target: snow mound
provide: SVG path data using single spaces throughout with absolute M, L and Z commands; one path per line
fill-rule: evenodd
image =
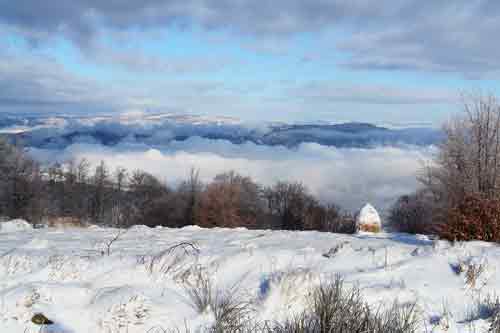
M 319 284 L 319 274 L 311 270 L 302 268 L 294 268 L 286 271 L 280 271 L 274 272 L 262 279 L 259 288 L 259 298 L 268 314 L 271 314 L 281 320 L 286 320 L 287 317 L 297 315 L 303 310 L 306 304 L 306 299 L 311 290 L 311 287 Z
M 152 232 L 152 228 L 149 227 L 145 225 L 135 225 L 131 227 L 130 226 L 129 231 L 141 233 L 148 233 Z
M 32 225 L 27 222 L 27 221 L 20 219 L 17 219 L 9 221 L 1 223 L 0 224 L 0 233 L 17 232 L 24 231 L 33 229 Z
M 372 205 L 368 203 L 361 209 L 357 216 L 356 220 L 356 224 L 357 230 L 362 231 L 366 231 L 377 232 L 381 230 L 381 220 L 379 215 L 376 209 Z

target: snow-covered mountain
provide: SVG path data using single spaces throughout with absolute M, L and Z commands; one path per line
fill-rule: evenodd
M 5 115 L 0 117 L 0 132 L 19 139 L 26 145 L 39 148 L 63 148 L 78 142 L 95 143 L 110 146 L 125 142 L 130 143 L 141 143 L 151 145 L 162 145 L 174 141 L 183 141 L 191 137 L 201 137 L 207 139 L 220 139 L 229 141 L 234 144 L 249 142 L 261 145 L 296 147 L 302 143 L 316 143 L 327 146 L 342 147 L 367 147 L 385 145 L 430 145 L 440 141 L 441 132 L 432 128 L 417 127 L 401 128 L 390 128 L 364 123 L 344 123 L 336 124 L 328 123 L 298 124 L 276 123 L 246 123 L 234 118 L 171 114 L 127 114 L 115 116 L 83 117 L 60 116 L 46 117 Z

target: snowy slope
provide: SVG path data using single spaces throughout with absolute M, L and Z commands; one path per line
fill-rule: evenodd
M 303 308 L 305 295 L 311 287 L 340 273 L 349 284 L 358 284 L 367 300 L 375 307 L 389 303 L 396 298 L 400 301 L 416 300 L 429 329 L 441 317 L 447 317 L 451 326 L 447 332 L 469 332 L 469 324 L 463 323 L 474 293 L 465 283 L 464 274 L 459 275 L 451 268 L 461 262 L 480 262 L 487 268 L 478 281 L 483 295 L 500 290 L 500 246 L 481 242 L 460 243 L 454 246 L 444 241 L 433 241 L 424 236 L 413 236 L 397 234 L 362 234 L 353 236 L 312 232 L 250 231 L 243 229 L 215 229 L 207 230 L 196 227 L 173 229 L 135 226 L 111 246 L 111 254 L 107 257 L 105 243 L 116 235 L 117 230 L 96 228 L 84 229 L 37 229 L 0 233 L 0 332 L 37 332 L 37 328 L 29 322 L 33 313 L 42 312 L 57 323 L 52 332 L 82 333 L 91 332 L 144 332 L 157 325 L 164 327 L 184 327 L 185 323 L 194 328 L 210 324 L 212 318 L 209 313 L 198 314 L 191 305 L 183 285 L 195 268 L 204 269 L 221 291 L 239 282 L 241 295 L 252 301 L 256 309 L 258 319 L 278 319 Z M 198 255 L 185 255 L 181 251 L 169 255 L 157 255 L 170 246 L 183 241 L 196 242 L 200 250 Z M 473 322 L 479 333 L 488 325 L 484 320 Z M 335 255 L 328 258 L 322 255 L 341 244 Z M 435 332 L 445 331 L 436 326 Z

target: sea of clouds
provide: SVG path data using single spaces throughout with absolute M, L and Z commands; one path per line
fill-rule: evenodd
M 324 201 L 337 203 L 347 210 L 354 211 L 366 202 L 370 202 L 385 211 L 398 196 L 409 193 L 418 187 L 416 177 L 425 162 L 432 158 L 436 151 L 435 146 L 384 146 L 368 148 L 339 148 L 312 143 L 303 143 L 294 148 L 260 145 L 252 143 L 234 144 L 226 140 L 216 140 L 198 137 L 191 137 L 183 141 L 171 141 L 166 144 L 153 147 L 143 143 L 126 142 L 111 146 L 94 143 L 76 143 L 61 149 L 31 148 L 30 153 L 37 159 L 43 162 L 50 163 L 57 161 L 62 162 L 72 159 L 86 159 L 95 165 L 104 160 L 111 169 L 125 167 L 130 170 L 141 169 L 156 175 L 170 186 L 174 186 L 186 178 L 191 168 L 199 169 L 202 180 L 208 181 L 221 172 L 234 170 L 243 175 L 250 176 L 259 183 L 270 185 L 279 180 L 303 182 L 310 191 Z

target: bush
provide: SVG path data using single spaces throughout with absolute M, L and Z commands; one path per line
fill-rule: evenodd
M 186 284 L 185 289 L 194 308 L 200 313 L 211 311 L 214 317 L 214 323 L 207 330 L 207 332 L 219 333 L 230 332 L 244 332 L 250 321 L 250 315 L 252 311 L 251 304 L 243 300 L 239 292 L 239 284 L 234 285 L 229 290 L 222 291 L 214 287 L 211 278 L 199 267 L 194 269 L 194 282 Z
M 433 213 L 434 209 L 433 199 L 423 191 L 420 191 L 413 194 L 400 197 L 390 210 L 388 221 L 391 228 L 396 231 L 414 234 L 424 234 L 432 231 L 433 221 Z
M 402 333 L 415 332 L 420 328 L 415 304 L 400 304 L 395 302 L 392 307 L 385 311 L 379 311 L 373 312 L 363 298 L 358 288 L 346 289 L 341 277 L 337 276 L 333 282 L 328 284 L 322 284 L 313 291 L 310 297 L 310 308 L 301 316 L 282 325 L 281 332 L 301 332 L 320 333 L 324 332 L 335 333 L 351 332 L 390 333 Z
M 447 221 L 439 226 L 439 233 L 442 238 L 454 241 L 460 241 L 479 240 L 493 242 L 500 242 L 500 199 L 487 199 L 477 195 L 475 196 L 468 196 L 461 202 L 450 210 L 447 216 Z
M 316 222 L 311 229 L 320 231 L 336 233 L 354 234 L 356 231 L 356 223 L 355 218 L 351 215 L 347 213 L 341 213 L 341 210 L 337 206 L 333 205 L 324 206 L 318 204 L 317 209 L 319 213 L 316 217 Z
M 363 298 L 358 288 L 346 289 L 341 278 L 337 277 L 333 283 L 321 285 L 314 290 L 310 297 L 310 307 L 300 316 L 288 321 L 282 325 L 278 324 L 271 332 L 292 332 L 321 333 L 325 332 L 334 333 L 342 333 L 346 332 L 353 333 L 410 333 L 417 332 L 420 326 L 415 303 L 407 304 L 394 303 L 390 308 L 384 311 L 380 310 L 373 312 Z
M 386 310 L 372 311 L 362 296 L 359 288 L 345 288 L 342 277 L 338 276 L 332 282 L 320 284 L 308 296 L 308 306 L 304 312 L 283 322 L 274 322 L 270 321 L 262 322 L 255 321 L 250 315 L 252 311 L 249 303 L 239 300 L 237 289 L 233 288 L 221 295 L 218 302 L 212 297 L 209 306 L 206 301 L 199 309 L 211 307 L 215 318 L 214 324 L 196 332 L 217 333 L 315 333 L 415 333 L 421 328 L 415 303 L 403 304 L 396 302 Z M 155 328 L 154 332 L 165 332 L 190 333 L 191 329 L 187 327 L 182 330 L 166 330 Z
M 234 332 L 243 332 L 247 331 L 249 332 L 253 331 L 248 328 L 252 321 L 251 316 L 253 310 L 250 303 L 241 299 L 241 295 L 238 294 L 238 285 L 224 292 L 217 293 L 211 305 L 215 320 L 215 322 L 211 327 L 211 332 L 217 333 Z
M 310 302 L 311 302 L 312 319 L 316 324 L 321 332 L 331 332 L 342 331 L 344 327 L 348 331 L 353 331 L 354 327 L 359 325 L 355 322 L 362 318 L 367 307 L 362 298 L 359 289 L 355 288 L 348 290 L 344 287 L 344 282 L 338 275 L 332 284 L 322 284 L 313 291 Z
M 199 313 L 203 313 L 208 310 L 213 303 L 214 298 L 214 289 L 212 283 L 212 281 L 200 267 L 195 267 L 193 270 L 193 282 L 188 282 L 185 286 L 185 290 L 191 302 L 194 309 Z
M 497 306 L 493 315 L 490 319 L 491 323 L 490 325 L 489 332 L 496 333 L 500 333 L 500 305 L 497 304 Z
M 480 296 L 473 300 L 471 307 L 466 314 L 466 321 L 471 322 L 480 319 L 487 320 L 491 322 L 491 327 L 497 327 L 498 331 L 490 330 L 490 332 L 500 332 L 500 298 L 488 294 L 483 297 Z

